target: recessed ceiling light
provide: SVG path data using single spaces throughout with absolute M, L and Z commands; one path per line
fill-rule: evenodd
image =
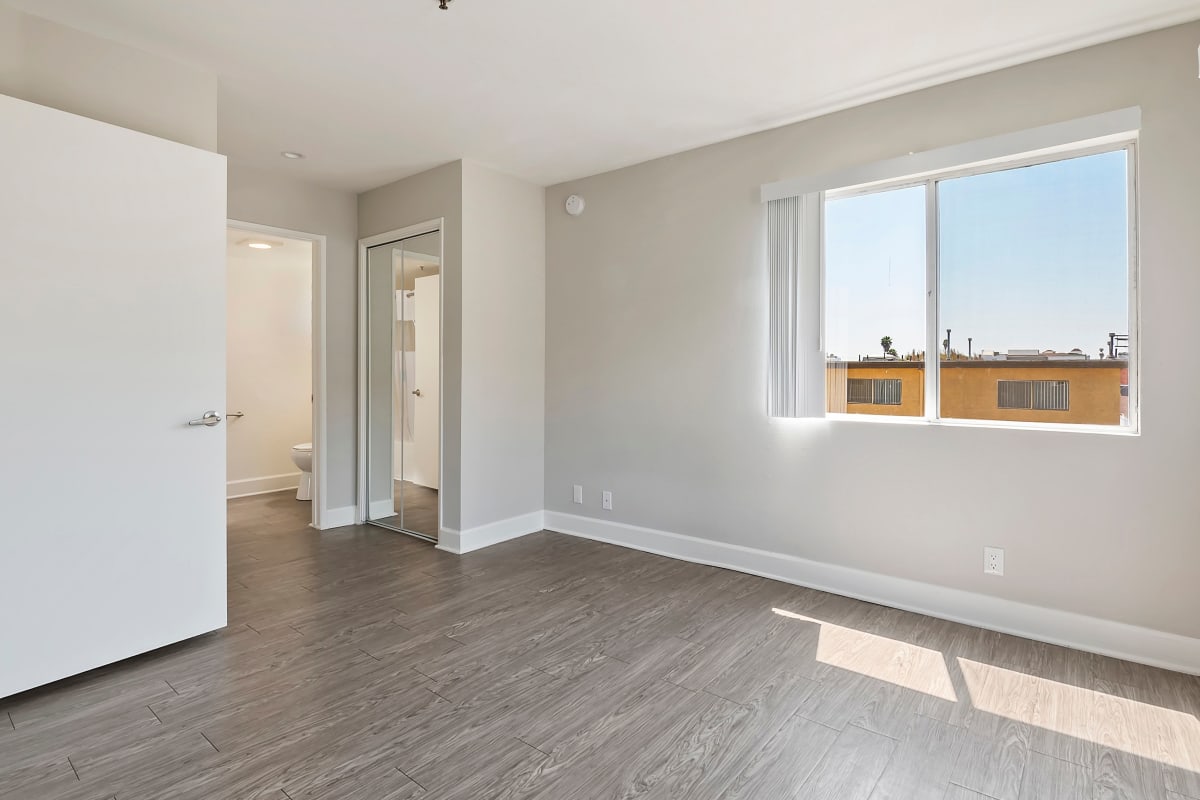
M 305 155 L 302 153 L 294 151 L 282 151 L 281 154 L 284 158 L 296 160 L 305 158 Z
M 264 250 L 272 249 L 284 246 L 283 242 L 276 240 L 249 237 L 237 240 L 236 245 L 241 246 L 245 246 L 253 249 Z

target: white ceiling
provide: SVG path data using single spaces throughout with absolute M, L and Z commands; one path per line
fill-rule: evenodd
M 11 5 L 71 26 L 211 69 L 220 75 L 220 149 L 234 160 L 345 189 L 365 190 L 462 156 L 545 185 L 580 177 L 976 73 L 1200 17 L 1198 0 L 613 0 L 455 0 L 445 13 L 432 0 L 10 0 Z M 278 154 L 286 149 L 307 153 L 304 161 L 284 162 Z

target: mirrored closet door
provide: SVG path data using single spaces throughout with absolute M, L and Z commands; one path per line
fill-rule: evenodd
M 436 231 L 368 248 L 366 263 L 366 450 L 366 521 L 436 542 L 439 529 L 440 425 L 441 299 L 441 233 Z

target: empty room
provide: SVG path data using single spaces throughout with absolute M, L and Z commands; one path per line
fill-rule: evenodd
M 6 422 L 0 504 L 0 800 L 1200 800 L 1200 414 L 1200 372 L 1189 368 L 1200 293 L 1200 0 L 850 0 L 830 4 L 780 0 L 0 0 L 0 417 Z

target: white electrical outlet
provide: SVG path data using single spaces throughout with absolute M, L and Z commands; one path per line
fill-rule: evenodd
M 611 511 L 613 507 L 612 492 L 610 491 L 604 491 L 602 494 L 602 509 Z
M 984 573 L 992 575 L 1004 576 L 1004 549 L 996 547 L 984 547 Z
M 573 502 L 576 504 L 583 504 L 583 487 L 580 485 L 574 485 L 573 490 Z

